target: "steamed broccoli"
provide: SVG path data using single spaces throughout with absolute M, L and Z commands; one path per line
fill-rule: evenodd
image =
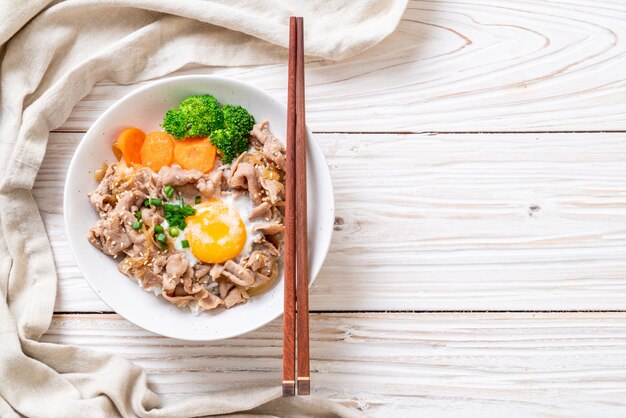
M 168 110 L 164 118 L 162 126 L 167 133 L 172 135 L 175 139 L 183 139 L 189 137 L 207 137 L 214 131 L 223 128 L 224 124 L 224 116 L 219 103 L 215 98 L 209 95 L 191 96 L 181 101 L 177 108 L 172 108 Z
M 221 107 L 224 117 L 224 126 L 226 129 L 235 131 L 239 133 L 244 137 L 248 137 L 252 129 L 255 122 L 254 117 L 244 108 L 240 106 L 225 105 Z
M 202 96 L 191 96 L 181 101 L 177 108 L 172 108 L 167 111 L 162 124 L 165 131 L 177 139 L 184 139 L 190 137 L 210 137 L 211 141 L 217 148 L 224 162 L 229 163 L 240 154 L 249 148 L 249 136 L 255 122 L 254 118 L 247 110 L 240 106 L 225 105 L 220 107 L 219 102 L 213 97 L 209 95 Z
M 233 159 L 243 152 L 248 150 L 249 146 L 249 138 L 248 134 L 243 135 L 235 130 L 229 129 L 220 129 L 213 132 L 210 137 L 211 142 L 216 146 L 224 162 L 228 164 L 232 162 Z

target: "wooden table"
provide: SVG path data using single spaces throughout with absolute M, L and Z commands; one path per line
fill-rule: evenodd
M 313 392 L 379 417 L 485 415 L 626 416 L 626 2 L 581 0 L 565 3 L 471 0 L 459 2 L 411 1 L 397 32 L 367 52 L 343 62 L 312 61 L 307 68 L 308 121 L 328 160 L 335 188 L 336 207 L 335 232 L 330 252 L 311 294 Z M 152 387 L 169 403 L 194 394 L 247 385 L 274 386 L 280 384 L 281 320 L 236 339 L 208 344 L 182 342 L 153 335 L 118 317 L 94 294 L 81 275 L 69 249 L 62 218 L 63 182 L 72 152 L 91 123 L 115 101 L 136 87 L 103 82 L 78 104 L 67 121 L 50 135 L 50 145 L 34 189 L 52 243 L 59 276 L 55 319 L 44 340 L 82 345 L 119 354 L 148 369 Z M 185 68 L 176 74 L 217 74 L 250 82 L 285 101 L 286 65 L 238 68 Z

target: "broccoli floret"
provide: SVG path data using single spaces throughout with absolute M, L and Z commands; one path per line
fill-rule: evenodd
M 254 118 L 244 107 L 239 106 L 223 105 L 222 109 L 224 117 L 224 128 L 240 133 L 242 136 L 247 137 L 250 133 L 255 122 Z
M 178 139 L 185 137 L 187 130 L 187 124 L 181 112 L 180 112 L 175 108 L 170 108 L 166 113 L 162 126 L 165 130 L 169 134 Z
M 217 147 L 219 153 L 222 157 L 223 161 L 228 164 L 232 162 L 234 158 L 245 151 L 249 149 L 249 136 L 240 134 L 240 133 L 231 129 L 220 129 L 213 132 L 210 137 L 211 142 Z
M 181 101 L 177 108 L 172 108 L 168 110 L 164 118 L 162 126 L 166 132 L 170 134 L 177 139 L 183 139 L 189 137 L 208 137 L 214 131 L 224 127 L 224 117 L 218 101 L 213 97 L 209 95 L 191 96 Z

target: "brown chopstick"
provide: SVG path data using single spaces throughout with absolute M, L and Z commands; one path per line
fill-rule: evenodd
M 291 16 L 290 21 L 289 48 L 287 115 L 285 181 L 285 216 L 284 223 L 285 227 L 284 242 L 284 289 L 283 342 L 283 374 L 282 378 L 283 396 L 295 396 L 295 391 L 296 309 L 296 248 L 295 195 L 295 168 L 296 102 L 296 18 Z
M 297 337 L 296 341 L 297 349 L 297 389 L 298 395 L 309 395 L 310 391 L 309 337 L 308 270 L 307 212 L 306 150 L 305 92 L 304 71 L 304 37 L 303 18 L 298 16 L 296 20 L 297 40 L 296 67 L 296 148 L 295 156 L 296 160 L 296 251 L 297 268 L 296 283 L 297 288 L 296 301 L 297 310 L 296 321 Z

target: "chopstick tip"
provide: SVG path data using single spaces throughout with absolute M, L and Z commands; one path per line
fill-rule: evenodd
M 295 396 L 296 394 L 296 386 L 294 381 L 283 381 L 282 385 L 283 391 L 283 396 L 286 397 L 291 396 Z
M 309 395 L 310 393 L 310 379 L 306 378 L 298 378 L 297 386 L 298 394 L 299 395 Z

